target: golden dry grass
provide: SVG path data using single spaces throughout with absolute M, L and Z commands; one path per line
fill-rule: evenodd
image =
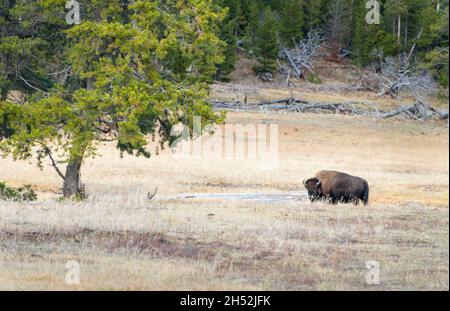
M 261 171 L 257 162 L 241 160 L 175 160 L 166 151 L 150 159 L 119 157 L 113 146 L 106 144 L 100 147 L 102 157 L 87 160 L 82 173 L 90 196 L 85 202 L 61 202 L 56 200 L 60 182 L 50 166 L 41 171 L 31 164 L 0 159 L 0 179 L 11 185 L 32 184 L 39 193 L 40 201 L 29 204 L 0 201 L 0 289 L 127 289 L 178 290 L 277 289 L 285 290 L 308 289 L 318 290 L 353 289 L 383 290 L 392 289 L 425 289 L 448 290 L 449 229 L 448 224 L 449 176 L 448 129 L 441 123 L 424 123 L 401 120 L 381 120 L 350 116 L 294 114 L 229 113 L 227 123 L 279 123 L 279 168 L 272 171 Z M 365 208 L 348 205 L 331 206 L 324 204 L 311 204 L 305 201 L 268 204 L 260 202 L 174 199 L 173 195 L 182 193 L 243 192 L 286 193 L 302 190 L 302 180 L 321 169 L 335 169 L 366 177 L 371 187 L 371 205 Z M 65 264 L 68 260 L 78 260 L 81 265 L 81 283 L 77 287 L 64 284 Z M 381 285 L 367 285 L 365 262 L 373 259 L 380 263 Z M 158 196 L 152 201 L 146 201 L 146 193 L 158 185 Z
M 292 97 L 311 102 L 346 103 L 359 103 L 366 104 L 367 107 L 360 107 L 368 109 L 375 105 L 380 111 L 389 111 L 397 108 L 403 105 L 410 105 L 416 101 L 411 96 L 405 95 L 401 98 L 379 97 L 376 93 L 367 91 L 355 91 L 351 92 L 343 91 L 339 93 L 332 89 L 328 91 L 321 90 L 319 85 L 315 85 L 301 80 L 302 87 L 294 89 L 281 87 L 278 85 L 266 85 L 262 82 L 255 82 L 255 84 L 247 83 L 243 84 L 239 83 L 234 84 L 230 83 L 224 84 L 218 83 L 213 86 L 213 100 L 218 101 L 243 103 L 247 95 L 247 103 L 258 103 L 267 101 L 284 99 Z M 448 101 L 444 99 L 439 99 L 436 97 L 427 98 L 427 102 L 433 106 L 444 110 L 448 109 Z

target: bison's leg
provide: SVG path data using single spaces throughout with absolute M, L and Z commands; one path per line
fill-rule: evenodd
M 339 197 L 338 202 L 339 203 L 344 204 L 349 202 L 350 198 L 346 196 L 343 195 Z
M 358 201 L 361 201 L 365 207 L 368 203 L 368 199 L 364 193 L 362 194 L 358 197 Z

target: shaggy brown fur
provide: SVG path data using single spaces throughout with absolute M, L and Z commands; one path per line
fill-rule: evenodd
M 340 202 L 353 202 L 354 204 L 358 204 L 360 200 L 366 205 L 368 204 L 369 194 L 369 187 L 367 181 L 359 177 L 353 176 L 348 174 L 335 171 L 319 171 L 314 177 L 304 181 L 305 188 L 308 190 L 308 195 L 311 201 L 322 200 L 329 200 L 334 204 Z

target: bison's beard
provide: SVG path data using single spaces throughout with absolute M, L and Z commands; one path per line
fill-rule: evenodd
M 316 194 L 312 195 L 309 195 L 309 198 L 311 202 L 322 201 L 323 199 L 323 195 L 321 194 Z

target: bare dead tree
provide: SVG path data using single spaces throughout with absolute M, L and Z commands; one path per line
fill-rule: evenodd
M 311 71 L 313 67 L 313 57 L 317 52 L 324 42 L 324 37 L 322 33 L 316 30 L 307 33 L 306 37 L 298 42 L 295 42 L 294 47 L 290 49 L 285 47 L 281 47 L 280 58 L 286 61 L 288 65 L 287 67 L 283 68 L 284 71 L 295 76 L 295 77 L 299 78 L 303 77 L 305 69 Z
M 405 105 L 391 111 L 380 114 L 380 118 L 389 118 L 400 115 L 410 119 L 418 120 L 422 121 L 431 119 L 436 118 L 442 120 L 449 118 L 449 114 L 447 111 L 443 111 L 433 107 L 420 101 L 410 105 Z
M 380 53 L 379 57 L 380 61 L 379 65 L 380 69 L 377 75 L 382 85 L 381 92 L 377 95 L 383 95 L 387 94 L 393 97 L 400 97 L 400 91 L 407 91 L 416 98 L 416 102 L 422 102 L 430 95 L 436 91 L 437 86 L 433 78 L 426 71 L 415 66 L 412 61 L 417 42 L 420 38 L 423 32 L 423 26 L 419 31 L 415 39 L 415 41 L 409 52 L 401 54 L 396 57 L 386 57 L 383 59 Z
M 400 98 L 402 91 L 406 92 L 415 97 L 417 101 L 424 101 L 426 97 L 430 95 L 436 91 L 436 84 L 432 77 L 425 71 L 411 64 L 408 57 L 404 54 L 397 57 L 386 57 L 381 63 L 381 68 L 380 72 L 376 73 L 380 83 L 380 89 L 379 96 L 388 95 L 395 97 Z

